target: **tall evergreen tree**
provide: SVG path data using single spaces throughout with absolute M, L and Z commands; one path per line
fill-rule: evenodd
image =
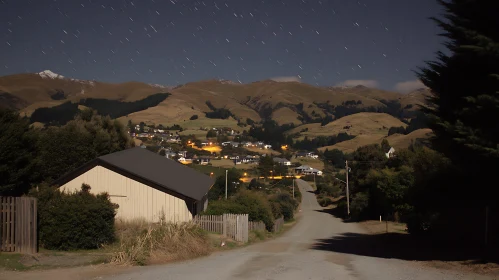
M 495 172 L 499 167 L 499 126 L 496 122 L 499 118 L 499 28 L 496 1 L 484 0 L 453 0 L 447 1 L 437 0 L 444 9 L 443 20 L 432 18 L 445 32 L 440 35 L 448 39 L 445 44 L 449 51 L 437 53 L 438 61 L 427 62 L 426 68 L 421 68 L 417 73 L 422 82 L 431 89 L 432 94 L 427 100 L 428 104 L 423 109 L 430 119 L 430 125 L 436 135 L 433 141 L 433 147 L 442 152 L 467 174 L 461 185 L 467 188 L 478 186 L 480 192 L 464 192 L 464 188 L 460 190 L 456 187 L 454 191 L 446 194 L 448 198 L 459 194 L 458 199 L 467 199 L 467 203 L 478 202 L 482 205 L 485 199 L 495 199 L 492 193 L 495 180 Z

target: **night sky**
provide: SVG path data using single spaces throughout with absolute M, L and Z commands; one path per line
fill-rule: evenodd
M 200 80 L 216 78 L 245 83 L 272 78 L 278 80 L 297 80 L 322 86 L 359 84 L 404 92 L 421 86 L 415 82 L 414 70 L 426 60 L 434 60 L 436 50 L 442 50 L 441 39 L 437 35 L 440 31 L 428 17 L 438 15 L 441 11 L 435 0 L 327 0 L 315 1 L 311 0 L 259 1 L 255 0 L 199 1 L 177 0 L 111 0 L 107 1 L 87 0 L 0 0 L 0 76 L 28 72 L 38 72 L 48 69 L 67 77 L 112 82 L 138 81 L 172 86 Z

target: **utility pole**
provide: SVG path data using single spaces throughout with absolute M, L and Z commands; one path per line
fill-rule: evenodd
M 349 171 L 348 162 L 346 159 L 346 188 L 347 204 L 347 212 L 348 216 L 350 216 L 350 212 L 349 199 L 349 173 L 348 175 Z
M 226 170 L 226 176 L 225 180 L 226 178 L 225 183 L 225 198 L 227 201 L 227 184 L 228 170 Z

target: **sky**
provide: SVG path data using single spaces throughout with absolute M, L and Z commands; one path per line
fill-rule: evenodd
M 440 31 L 429 17 L 442 13 L 435 0 L 263 0 L 228 0 L 224 1 L 156 0 L 0 0 L 0 76 L 22 73 L 32 73 L 49 70 L 67 77 L 116 83 L 134 81 L 173 86 L 206 79 L 221 79 L 244 83 L 268 79 L 279 81 L 299 81 L 319 86 L 360 85 L 404 92 L 423 87 L 413 72 L 426 61 L 435 59 L 435 52 L 442 49 L 442 39 L 437 35 Z

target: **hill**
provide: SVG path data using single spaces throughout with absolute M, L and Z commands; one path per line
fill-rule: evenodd
M 0 77 L 0 106 L 19 110 L 28 116 L 39 108 L 59 106 L 69 101 L 83 106 L 82 99 L 105 99 L 123 102 L 131 102 L 143 100 L 147 97 L 159 93 L 170 93 L 169 97 L 159 103 L 142 110 L 129 110 L 118 120 L 168 125 L 175 124 L 192 129 L 211 126 L 226 126 L 230 127 L 243 126 L 266 119 L 272 119 L 280 125 L 290 123 L 295 125 L 310 124 L 316 130 L 315 134 L 310 132 L 310 136 L 327 134 L 349 124 L 337 123 L 338 127 L 332 124 L 328 124 L 325 131 L 316 123 L 327 122 L 360 112 L 384 112 L 400 118 L 413 108 L 403 109 L 404 104 L 414 105 L 421 101 L 422 93 L 418 92 L 404 96 L 402 94 L 359 86 L 351 88 L 325 88 L 297 82 L 279 82 L 267 80 L 244 84 L 221 80 L 207 80 L 194 82 L 172 88 L 136 82 L 118 84 L 81 80 L 65 77 L 47 70 L 39 73 L 13 75 Z M 373 127 L 357 131 L 359 124 L 350 129 L 355 133 L 373 133 Z M 381 125 L 388 128 L 396 124 L 388 122 Z M 378 124 L 375 129 L 381 129 Z
M 387 139 L 391 146 L 396 149 L 408 148 L 413 142 L 418 141 L 423 141 L 431 137 L 432 133 L 431 129 L 418 129 L 406 135 L 396 134 L 391 135 L 387 137 L 382 135 L 376 134 L 370 134 L 358 135 L 353 139 L 338 143 L 334 145 L 330 146 L 322 147 L 318 149 L 320 151 L 338 149 L 346 153 L 350 153 L 355 151 L 359 147 L 372 144 L 380 144 L 383 139 Z
M 289 131 L 288 134 L 294 134 L 299 133 L 301 138 L 307 137 L 312 138 L 319 136 L 329 136 L 336 135 L 343 132 L 353 135 L 379 135 L 380 137 L 387 136 L 390 127 L 399 127 L 401 126 L 406 127 L 407 125 L 398 119 L 385 113 L 362 112 L 344 117 L 329 123 L 324 126 L 318 123 L 307 124 L 299 126 Z
M 0 77 L 0 104 L 4 107 L 19 109 L 27 108 L 26 113 L 30 114 L 37 108 L 55 106 L 67 101 L 77 102 L 83 98 L 98 98 L 125 101 L 136 101 L 156 93 L 165 91 L 168 89 L 137 82 L 129 82 L 121 84 L 113 84 L 94 81 L 90 81 L 68 78 L 54 73 L 48 70 L 38 73 L 19 74 Z

